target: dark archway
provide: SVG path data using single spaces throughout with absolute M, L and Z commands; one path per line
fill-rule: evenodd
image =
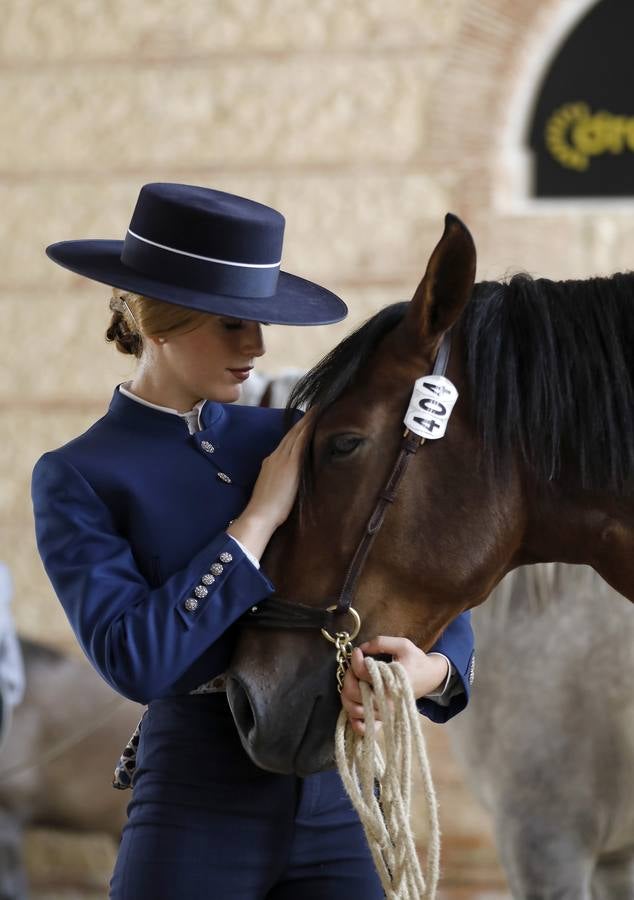
M 622 197 L 634 195 L 634 57 L 631 51 L 631 36 L 634 32 L 634 5 L 620 0 L 602 0 L 587 12 L 561 46 L 547 71 L 538 95 L 528 137 L 533 157 L 533 194 L 538 197 Z

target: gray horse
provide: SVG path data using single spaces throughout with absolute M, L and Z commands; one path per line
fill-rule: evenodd
M 520 569 L 510 575 L 473 615 L 479 664 L 470 707 L 448 725 L 453 745 L 477 794 L 494 819 L 498 850 L 516 900 L 634 900 L 634 612 L 629 602 L 612 591 L 591 569 L 553 564 Z
M 35 642 L 20 640 L 26 676 L 26 691 L 23 702 L 15 709 L 10 729 L 0 755 L 0 900 L 23 900 L 28 896 L 22 854 L 23 828 L 31 826 L 109 833 L 115 841 L 119 840 L 129 794 L 111 789 L 110 776 L 121 750 L 140 717 L 141 707 L 116 695 L 83 659 L 66 656 Z

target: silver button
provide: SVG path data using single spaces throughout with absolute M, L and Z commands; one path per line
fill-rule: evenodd
M 204 585 L 210 585 L 214 583 L 215 581 L 215 577 L 211 574 L 206 574 L 204 575 L 203 575 L 201 580 Z
M 199 604 L 197 599 L 194 597 L 188 597 L 184 604 L 185 608 L 188 612 L 193 612 L 197 610 Z
M 233 558 L 232 554 L 228 552 L 222 552 L 219 556 L 220 563 L 221 562 L 226 564 L 232 562 Z
M 206 586 L 202 585 L 197 585 L 194 591 L 195 596 L 201 599 L 205 598 L 208 594 L 208 590 Z
M 215 563 L 210 566 L 210 572 L 215 576 L 219 576 L 223 571 L 223 566 L 219 563 Z
M 200 446 L 205 452 L 209 453 L 213 453 L 215 452 L 215 448 L 213 444 L 208 441 L 204 440 L 205 441 L 202 441 Z
M 232 480 L 230 476 L 225 473 L 221 472 L 217 472 L 217 477 L 222 481 L 228 484 L 232 484 Z

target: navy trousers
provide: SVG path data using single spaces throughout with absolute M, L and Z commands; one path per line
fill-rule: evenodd
M 142 727 L 132 799 L 111 886 L 111 900 L 298 900 L 334 900 L 346 895 L 376 900 L 384 897 L 358 817 L 352 808 L 337 773 L 331 771 L 304 778 L 269 773 L 256 767 L 243 752 L 224 693 L 169 698 L 152 702 Z

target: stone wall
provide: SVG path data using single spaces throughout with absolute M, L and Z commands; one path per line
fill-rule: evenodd
M 352 313 L 345 323 L 324 329 L 267 329 L 269 353 L 260 365 L 271 373 L 285 365 L 308 366 L 354 325 L 385 303 L 411 296 L 449 208 L 467 220 L 478 243 L 481 276 L 498 276 L 518 268 L 553 276 L 582 275 L 627 267 L 634 216 L 629 209 L 578 207 L 525 208 L 514 194 L 504 166 L 509 120 L 525 90 L 525 70 L 539 71 L 545 47 L 554 45 L 564 10 L 571 20 L 588 6 L 588 0 L 398 0 L 215 0 L 54 0 L 5 0 L 0 38 L 0 104 L 4 114 L 0 176 L 1 231 L 0 304 L 4 325 L 0 358 L 0 411 L 4 434 L 0 449 L 0 551 L 16 577 L 16 617 L 21 631 L 72 648 L 72 637 L 49 587 L 34 549 L 28 486 L 31 467 L 41 453 L 79 433 L 104 410 L 114 385 L 130 375 L 132 365 L 104 342 L 107 290 L 54 267 L 42 254 L 45 244 L 68 237 L 122 237 L 140 185 L 149 180 L 174 180 L 216 186 L 269 203 L 287 214 L 284 268 L 328 285 L 347 299 Z

